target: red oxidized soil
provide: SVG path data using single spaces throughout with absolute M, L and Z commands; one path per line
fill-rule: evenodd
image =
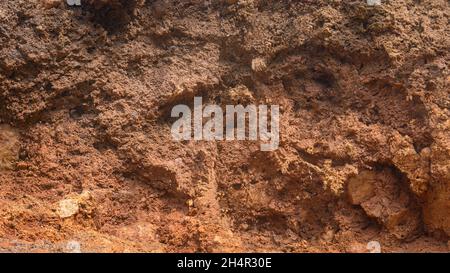
M 82 251 L 213 252 L 277 251 L 288 252 L 368 252 L 367 243 L 380 241 L 382 251 L 447 252 L 450 233 L 450 149 L 449 2 L 444 0 L 385 0 L 381 6 L 369 7 L 364 0 L 272 1 L 247 0 L 189 1 L 125 1 L 119 0 L 83 1 L 83 7 L 69 7 L 60 0 L 2 0 L 0 8 L 0 251 L 67 251 L 67 241 L 79 241 Z M 281 142 L 278 151 L 261 152 L 257 141 L 172 142 L 170 108 L 179 103 L 192 104 L 193 96 L 202 96 L 205 103 L 226 104 L 230 103 L 279 104 L 281 109 Z

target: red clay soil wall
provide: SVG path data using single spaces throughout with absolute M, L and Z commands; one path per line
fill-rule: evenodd
M 366 252 L 369 241 L 379 241 L 383 251 L 448 252 L 450 231 L 450 149 L 449 2 L 445 0 L 383 0 L 381 6 L 368 6 L 364 0 L 273 1 L 269 0 L 168 1 L 82 0 L 82 7 L 71 7 L 59 0 L 1 0 L 0 6 L 0 251 L 67 251 L 67 242 L 77 241 L 83 251 L 233 252 L 258 251 L 315 252 Z M 281 140 L 279 149 L 271 152 L 259 151 L 259 141 L 172 141 L 170 109 L 178 103 L 192 104 L 194 96 L 202 96 L 205 103 L 226 104 L 279 104 L 281 111 Z

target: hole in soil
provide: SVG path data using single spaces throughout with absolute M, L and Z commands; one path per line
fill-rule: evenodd
M 129 23 L 133 17 L 136 8 L 141 1 L 139 0 L 105 0 L 101 1 L 93 0 L 89 0 L 86 8 L 92 11 L 94 16 L 93 21 L 99 24 L 104 28 L 110 32 L 118 31 Z

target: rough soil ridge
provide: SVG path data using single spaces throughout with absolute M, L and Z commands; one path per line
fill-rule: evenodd
M 67 241 L 79 242 L 82 251 L 209 252 L 279 251 L 284 252 L 367 252 L 368 241 L 379 241 L 383 251 L 448 252 L 450 231 L 450 147 L 449 2 L 445 0 L 383 0 L 380 6 L 368 6 L 364 0 L 271 1 L 267 0 L 167 1 L 82 0 L 82 7 L 70 7 L 60 0 L 1 0 L 0 10 L 0 251 L 67 251 Z M 178 103 L 190 104 L 196 95 L 211 103 L 278 103 L 281 108 L 281 148 L 272 152 L 260 152 L 258 142 L 173 142 L 170 137 L 169 110 Z

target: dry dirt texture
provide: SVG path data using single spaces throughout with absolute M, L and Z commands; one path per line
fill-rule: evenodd
M 267 252 L 368 252 L 367 245 L 371 240 L 381 242 L 382 251 L 450 252 L 450 77 L 449 2 L 445 0 L 383 0 L 381 6 L 368 7 L 365 0 L 214 0 L 168 1 L 82 0 L 82 7 L 70 7 L 61 0 L 0 0 L 0 251 L 72 251 L 79 242 L 82 251 L 125 252 Z M 260 152 L 258 142 L 172 142 L 170 108 L 179 103 L 192 104 L 194 96 L 202 96 L 207 103 L 279 104 L 281 108 L 281 143 L 278 151 Z

